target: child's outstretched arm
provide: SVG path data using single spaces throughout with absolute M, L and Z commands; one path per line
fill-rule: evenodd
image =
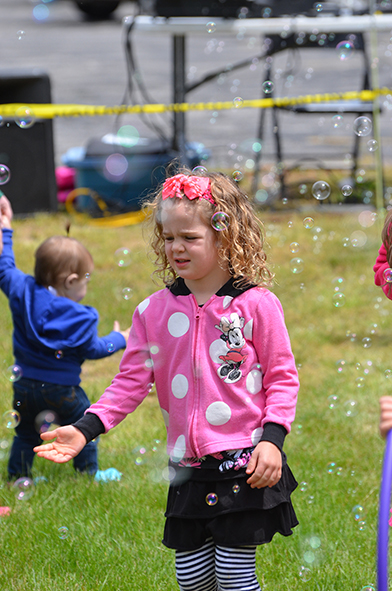
M 380 398 L 380 422 L 379 426 L 380 430 L 380 434 L 385 438 L 390 430 L 392 429 L 392 396 L 385 396 Z
M 46 432 L 41 434 L 41 439 L 46 440 L 55 439 L 49 443 L 34 447 L 34 450 L 38 456 L 52 461 L 56 463 L 64 463 L 77 456 L 87 443 L 87 440 L 80 430 L 70 425 L 68 426 L 60 427 L 52 431 Z
M 10 202 L 4 194 L 0 190 L 0 224 L 1 228 L 6 228 L 11 229 L 11 223 L 13 216 L 13 212 L 12 207 Z
M 280 480 L 282 471 L 282 458 L 280 449 L 273 443 L 268 441 L 262 441 L 255 447 L 246 470 L 247 474 L 251 475 L 247 482 L 252 488 L 257 488 L 272 487 Z
M 124 330 L 122 330 L 120 329 L 120 325 L 118 321 L 114 321 L 113 330 L 122 334 L 126 341 L 128 340 L 129 335 L 130 331 L 130 327 Z

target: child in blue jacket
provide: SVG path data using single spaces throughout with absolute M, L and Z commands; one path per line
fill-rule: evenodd
M 14 364 L 17 370 L 13 377 L 13 408 L 19 413 L 20 421 L 16 428 L 8 465 L 8 479 L 30 474 L 35 454 L 33 448 L 41 441 L 40 434 L 51 421 L 66 426 L 81 418 L 91 403 L 80 385 L 81 366 L 85 359 L 99 359 L 125 348 L 129 330 L 121 331 L 117 320 L 111 333 L 103 337 L 98 336 L 98 314 L 95 309 L 80 303 L 86 294 L 89 280 L 94 267 L 92 256 L 78 240 L 64 236 L 54 236 L 44 241 L 35 252 L 35 272 L 33 277 L 16 268 L 12 244 L 13 232 L 11 228 L 12 209 L 6 197 L 2 195 L 0 206 L 3 249 L 0 259 L 0 288 L 8 299 L 13 321 L 13 342 Z M 92 440 L 74 460 L 74 466 L 77 471 L 93 474 L 98 470 L 97 442 Z

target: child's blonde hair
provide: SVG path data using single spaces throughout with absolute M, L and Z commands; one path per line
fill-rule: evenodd
M 202 176 L 210 179 L 210 190 L 215 204 L 210 203 L 207 199 L 201 198 L 190 200 L 184 195 L 183 199 L 194 206 L 199 207 L 207 225 L 211 225 L 211 219 L 215 212 L 222 212 L 228 216 L 229 222 L 228 227 L 216 232 L 219 241 L 218 254 L 222 268 L 227 268 L 232 276 L 236 279 L 235 287 L 246 286 L 252 284 L 261 285 L 269 283 L 273 279 L 273 274 L 269 269 L 266 262 L 267 256 L 263 249 L 264 241 L 262 230 L 262 225 L 255 212 L 253 207 L 245 193 L 240 189 L 237 183 L 228 176 L 219 172 L 206 172 L 201 175 L 194 174 L 189 169 L 179 171 L 187 176 Z M 154 224 L 151 245 L 155 258 L 156 269 L 153 274 L 160 278 L 167 285 L 172 284 L 176 279 L 175 273 L 169 264 L 165 251 L 165 241 L 162 234 L 162 187 L 160 187 L 154 196 L 152 200 L 146 202 L 144 206 L 147 210 L 147 219 Z
M 81 278 L 93 265 L 93 258 L 87 249 L 76 239 L 64 236 L 52 236 L 43 242 L 38 248 L 35 254 L 35 266 L 34 275 L 37 283 L 46 287 L 59 285 L 57 284 L 74 272 Z
M 386 250 L 388 263 L 391 268 L 392 264 L 392 209 L 387 214 L 385 219 L 384 224 L 381 235 L 382 236 L 382 240 Z

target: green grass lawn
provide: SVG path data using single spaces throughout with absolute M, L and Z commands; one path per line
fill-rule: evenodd
M 292 497 L 300 523 L 290 538 L 275 537 L 271 544 L 258 548 L 257 571 L 263 591 L 309 590 L 332 591 L 360 591 L 365 585 L 376 584 L 376 540 L 379 485 L 384 444 L 378 434 L 378 397 L 392 390 L 392 340 L 390 332 L 392 304 L 374 284 L 372 268 L 379 248 L 382 220 L 358 219 L 362 209 L 328 214 L 328 207 L 321 206 L 309 214 L 285 212 L 262 214 L 268 243 L 268 255 L 277 278 L 273 289 L 282 302 L 301 381 L 297 416 L 284 447 L 292 469 L 300 485 Z M 119 482 L 97 483 L 86 477 L 75 476 L 72 465 L 56 465 L 37 457 L 34 474 L 48 480 L 37 482 L 33 496 L 22 502 L 6 484 L 7 453 L 14 432 L 0 423 L 0 505 L 12 508 L 9 516 L 0 518 L 0 590 L 11 591 L 117 590 L 176 591 L 173 553 L 161 544 L 167 483 L 160 477 L 165 466 L 165 431 L 156 399 L 153 391 L 138 410 L 110 433 L 100 438 L 100 469 L 114 467 L 124 474 Z M 94 256 L 95 268 L 85 303 L 96 307 L 101 315 L 100 334 L 109 333 L 116 318 L 124 328 L 130 324 L 134 307 L 157 287 L 150 278 L 151 268 L 141 226 L 113 229 L 74 225 L 70 234 L 83 242 Z M 26 220 L 14 220 L 16 264 L 26 272 L 32 272 L 34 250 L 47 236 L 64 232 L 66 217 L 60 214 L 53 216 L 40 215 Z M 11 386 L 7 370 L 12 362 L 11 332 L 12 326 L 6 298 L 0 293 L 0 416 L 11 407 Z M 84 363 L 82 383 L 92 401 L 96 401 L 118 369 L 120 353 L 108 359 Z M 130 266 L 118 267 L 115 252 L 124 246 L 132 252 Z M 308 214 L 314 219 L 313 228 L 306 228 L 303 221 Z M 122 289 L 132 288 L 130 299 L 124 299 Z

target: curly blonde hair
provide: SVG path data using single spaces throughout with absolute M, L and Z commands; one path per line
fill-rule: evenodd
M 187 176 L 201 176 L 210 178 L 210 189 L 215 205 L 203 198 L 190 201 L 184 194 L 183 198 L 194 207 L 199 207 L 206 224 L 215 229 L 218 240 L 218 249 L 219 263 L 223 269 L 227 268 L 236 281 L 234 283 L 235 287 L 244 287 L 252 284 L 263 285 L 270 283 L 274 275 L 269 269 L 266 261 L 267 257 L 263 249 L 264 241 L 262 225 L 256 214 L 252 205 L 245 193 L 240 189 L 237 183 L 228 176 L 219 172 L 206 172 L 199 175 L 192 172 L 188 169 L 178 171 Z M 147 215 L 147 221 L 153 224 L 153 230 L 150 242 L 156 268 L 153 274 L 162 280 L 167 285 L 174 283 L 177 277 L 169 263 L 165 253 L 165 241 L 162 234 L 162 185 L 148 202 L 143 205 Z M 212 216 L 218 212 L 223 212 L 229 221 L 226 227 L 218 231 L 211 223 Z

